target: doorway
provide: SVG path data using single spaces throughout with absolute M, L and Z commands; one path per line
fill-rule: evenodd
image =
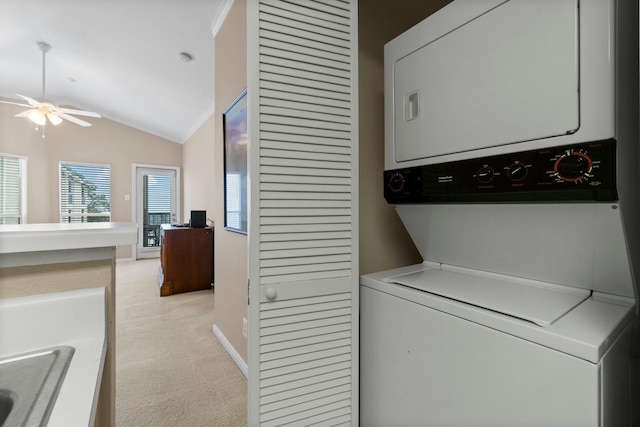
M 134 190 L 134 214 L 138 228 L 138 243 L 136 247 L 136 259 L 147 258 L 156 258 L 160 256 L 160 232 L 161 224 L 171 224 L 179 221 L 179 168 L 171 167 L 140 165 L 133 165 L 135 181 Z

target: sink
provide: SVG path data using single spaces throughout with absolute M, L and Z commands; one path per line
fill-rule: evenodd
M 37 426 L 45 426 L 55 402 L 75 349 L 68 346 L 59 346 L 0 358 L 0 427 Z

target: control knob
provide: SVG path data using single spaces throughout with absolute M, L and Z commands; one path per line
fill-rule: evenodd
M 507 173 L 508 178 L 512 181 L 516 182 L 524 180 L 528 174 L 528 168 L 532 165 L 527 165 L 522 163 L 516 160 L 515 162 L 506 167 Z
M 593 162 L 586 152 L 582 150 L 579 151 L 567 150 L 555 161 L 554 168 L 554 176 L 560 181 L 578 183 L 593 177 L 591 173 L 593 166 Z
M 392 193 L 397 193 L 401 192 L 404 188 L 406 181 L 403 175 L 399 172 L 396 172 L 389 176 L 388 182 L 388 186 Z
M 489 166 L 487 165 L 483 165 L 478 171 L 476 175 L 475 176 L 478 181 L 483 184 L 487 184 L 493 181 L 495 174 L 494 170 Z

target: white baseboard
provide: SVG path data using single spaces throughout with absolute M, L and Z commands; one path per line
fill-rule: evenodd
M 229 354 L 232 359 L 236 364 L 239 368 L 245 377 L 248 377 L 248 367 L 246 363 L 224 335 L 215 324 L 212 327 L 212 331 Z

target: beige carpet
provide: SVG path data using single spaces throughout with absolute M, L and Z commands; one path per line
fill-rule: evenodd
M 133 261 L 119 261 L 116 268 L 116 329 L 117 333 L 116 364 L 116 427 L 159 426 L 179 426 L 194 427 L 217 426 L 246 426 L 246 379 L 212 332 L 214 317 L 214 293 L 209 290 L 160 297 L 157 281 L 158 259 Z

